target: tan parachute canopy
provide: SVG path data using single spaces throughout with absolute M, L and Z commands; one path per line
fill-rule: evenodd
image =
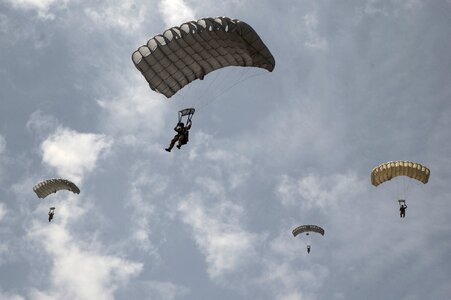
M 36 193 L 39 198 L 44 198 L 53 193 L 55 193 L 60 190 L 66 190 L 71 191 L 74 193 L 79 194 L 80 192 L 79 188 L 72 182 L 68 180 L 64 179 L 49 179 L 38 183 L 33 187 L 33 191 Z
M 324 229 L 319 226 L 315 225 L 303 225 L 296 227 L 292 232 L 293 236 L 295 237 L 300 234 L 306 232 L 315 232 L 320 234 L 324 236 L 325 232 Z
M 384 163 L 373 169 L 371 173 L 371 183 L 376 186 L 395 177 L 400 176 L 407 176 L 411 178 L 415 179 L 425 184 L 428 182 L 430 174 L 430 170 L 425 166 L 418 163 L 407 161 L 393 161 Z
M 224 17 L 205 18 L 185 23 L 177 27 L 168 28 L 163 34 L 155 36 L 133 53 L 132 59 L 136 67 L 143 75 L 149 84 L 151 89 L 164 95 L 169 98 L 186 85 L 197 79 L 203 79 L 205 75 L 215 70 L 229 66 L 258 67 L 272 71 L 275 66 L 275 61 L 269 50 L 251 26 L 241 21 Z

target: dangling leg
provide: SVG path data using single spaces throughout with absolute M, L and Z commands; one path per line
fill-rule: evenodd
M 401 209 L 400 212 L 400 217 L 403 218 L 405 217 L 405 209 Z
M 179 150 L 180 149 L 182 145 L 186 144 L 186 139 L 185 135 L 182 134 L 178 139 L 178 145 L 176 146 Z
M 165 149 L 166 151 L 171 152 L 171 151 L 174 146 L 176 142 L 179 138 L 179 137 L 177 134 L 171 141 L 169 147 Z

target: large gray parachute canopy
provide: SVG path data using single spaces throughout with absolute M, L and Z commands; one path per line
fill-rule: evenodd
M 33 187 L 33 191 L 36 193 L 39 198 L 44 198 L 53 193 L 55 193 L 60 190 L 67 190 L 72 192 L 78 194 L 80 193 L 80 189 L 72 182 L 68 180 L 64 179 L 49 179 L 38 183 Z
M 292 232 L 293 236 L 295 237 L 300 234 L 302 233 L 309 232 L 315 232 L 321 234 L 323 237 L 325 233 L 324 229 L 316 225 L 302 225 L 300 226 L 295 228 Z
M 137 69 L 143 74 L 151 89 L 170 98 L 186 85 L 197 79 L 203 79 L 205 75 L 218 69 L 230 66 L 257 67 L 265 69 L 272 72 L 275 66 L 274 58 L 269 50 L 252 27 L 244 22 L 226 17 L 219 17 L 215 18 L 205 18 L 185 23 L 177 27 L 168 28 L 163 34 L 155 36 L 133 53 L 132 59 Z

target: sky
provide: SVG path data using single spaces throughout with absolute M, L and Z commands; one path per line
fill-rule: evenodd
M 0 0 L 0 299 L 14 300 L 87 299 L 278 299 L 291 300 L 340 299 L 444 299 L 451 298 L 451 170 L 451 1 L 389 0 L 321 1 L 307 0 L 232 0 L 228 1 L 192 0 L 96 0 Z M 152 90 L 131 60 L 132 53 L 156 34 L 187 21 L 216 16 L 234 17 L 251 25 L 272 53 L 277 64 L 273 72 L 248 68 L 229 68 L 208 74 L 204 81 L 195 81 L 169 100 Z M 429 167 L 432 175 L 426 185 L 408 179 L 409 191 L 399 196 L 400 179 L 375 187 L 370 182 L 371 169 L 382 163 L 395 160 L 413 160 Z M 164 150 L 173 136 L 179 109 L 196 107 L 189 144 L 168 153 Z M 49 178 L 66 178 L 79 185 L 80 195 L 64 191 L 39 200 L 32 189 L 36 183 Z M 302 224 L 316 224 L 325 229 L 325 236 L 311 234 L 312 251 L 307 255 L 305 237 L 293 237 L 291 230 Z M 405 219 L 400 220 L 397 199 L 406 196 L 408 205 Z M 46 216 L 50 206 L 56 207 L 54 220 L 49 224 Z

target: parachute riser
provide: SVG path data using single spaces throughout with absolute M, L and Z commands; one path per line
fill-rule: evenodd
M 180 110 L 178 113 L 178 123 L 183 123 L 182 120 L 184 116 L 187 116 L 187 119 L 186 124 L 190 123 L 194 114 L 195 110 L 194 108 L 185 108 L 187 109 Z

